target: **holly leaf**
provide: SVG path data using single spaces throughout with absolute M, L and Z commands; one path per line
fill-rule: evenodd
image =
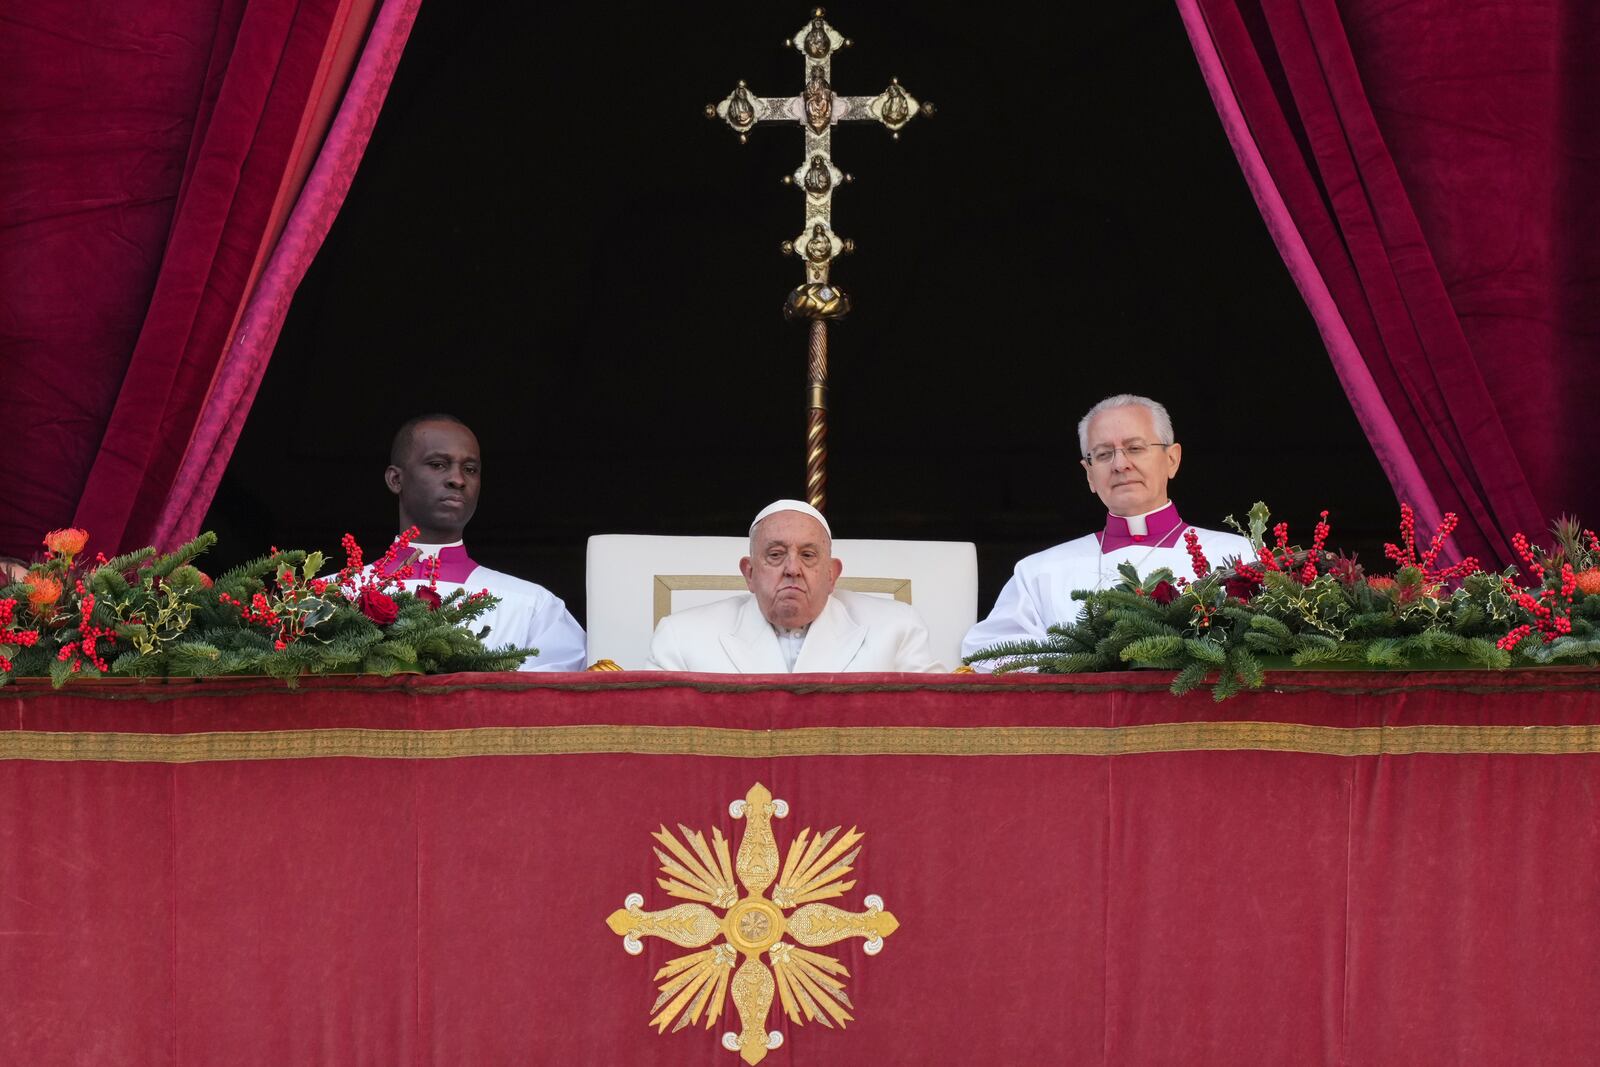
M 328 600 L 314 597 L 299 601 L 300 606 L 306 609 L 304 617 L 304 624 L 307 629 L 311 629 L 331 619 L 336 611 L 335 605 Z

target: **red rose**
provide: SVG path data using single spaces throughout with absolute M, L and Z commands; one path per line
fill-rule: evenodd
M 1233 574 L 1224 579 L 1224 587 L 1228 596 L 1244 601 L 1249 601 L 1260 590 L 1264 583 L 1262 576 L 1257 572 L 1249 568 L 1237 568 Z
M 442 598 L 434 588 L 424 586 L 417 589 L 415 594 L 418 599 L 428 604 L 430 611 L 437 611 L 442 602 Z
M 1157 583 L 1150 592 L 1149 596 L 1156 603 L 1163 606 L 1170 604 L 1179 596 L 1179 590 L 1170 582 L 1164 580 Z
M 398 618 L 398 607 L 391 597 L 369 586 L 361 592 L 358 603 L 360 610 L 374 623 L 381 626 L 393 623 Z

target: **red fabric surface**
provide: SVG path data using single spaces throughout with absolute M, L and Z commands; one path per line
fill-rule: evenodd
M 35 4 L 0 0 L 0 224 L 0 395 L 5 401 L 8 431 L 0 440 L 0 468 L 10 473 L 0 521 L 0 553 L 32 556 L 42 531 L 72 523 L 89 528 L 104 551 L 143 545 L 150 536 L 274 224 L 274 205 L 302 165 L 313 131 L 306 126 L 343 87 L 334 69 L 367 24 L 344 16 L 350 0 L 178 0 L 157 4 Z
M 769 758 L 631 753 L 407 759 L 322 758 L 174 764 L 0 760 L 0 991 L 11 1020 L 0 1032 L 0 1063 L 738 1063 L 716 1040 L 733 1022 L 661 1035 L 648 1026 L 656 969 L 685 951 L 651 937 L 633 958 L 603 921 L 634 890 L 664 909 L 650 835 L 660 824 L 742 835 L 726 806 L 759 779 L 792 807 L 773 827 L 781 851 L 800 827 L 856 826 L 866 832 L 845 908 L 876 892 L 902 924 L 873 958 L 854 940 L 825 949 L 847 965 L 855 1019 L 844 1031 L 791 1026 L 775 1007 L 768 1024 L 786 1037 L 766 1063 L 1582 1063 L 1600 1042 L 1598 896 L 1600 755 L 1349 755 L 1197 750 L 1128 755 L 816 755 Z M 1152 723 L 1297 723 L 1320 727 L 1600 725 L 1600 671 L 1276 676 L 1267 690 L 1222 703 L 1165 694 L 1162 676 L 742 679 L 634 674 L 311 680 L 292 692 L 271 681 L 0 690 L 0 731 L 150 734 L 355 728 L 442 731 L 489 725 L 704 725 L 754 732 L 823 726 L 1133 726 Z
M 1406 470 L 1418 471 L 1439 509 L 1460 514 L 1459 550 L 1499 564 L 1511 562 L 1510 534 L 1541 531 L 1552 514 L 1594 511 L 1595 485 L 1569 457 L 1596 429 L 1586 414 L 1600 399 L 1600 383 L 1586 370 L 1600 354 L 1600 252 L 1588 237 L 1600 223 L 1600 162 L 1591 148 L 1600 134 L 1600 69 L 1590 60 L 1600 42 L 1600 9 L 1581 0 L 1399 4 L 1367 0 L 1179 0 L 1197 5 L 1204 22 L 1196 52 L 1220 55 L 1226 83 L 1210 87 L 1235 99 L 1248 130 L 1230 131 L 1247 173 L 1264 163 L 1251 183 L 1338 364 L 1350 338 L 1363 367 L 1341 367 L 1341 377 L 1400 495 L 1407 496 Z
M 339 211 L 362 158 L 422 0 L 386 0 L 374 18 L 372 0 L 347 0 L 349 12 L 346 28 L 337 34 L 339 49 L 324 54 L 326 81 L 312 94 L 319 106 L 303 118 L 301 148 L 292 172 L 287 172 L 261 252 L 247 302 L 242 306 L 225 356 L 218 367 L 149 540 L 160 547 L 174 547 L 198 534 L 257 391 L 287 315 L 290 302 Z M 337 93 L 358 47 L 361 54 L 342 97 Z M 371 24 L 365 39 L 352 29 Z M 337 116 L 328 112 L 337 103 Z

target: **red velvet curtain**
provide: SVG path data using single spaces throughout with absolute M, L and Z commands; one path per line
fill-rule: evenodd
M 1600 353 L 1600 66 L 1600 8 L 1586 0 L 1513 0 L 1467 4 L 1438 0 L 1404 4 L 1367 0 L 1177 0 L 1218 107 L 1268 224 L 1316 318 L 1353 404 L 1400 496 L 1461 515 L 1460 547 L 1488 562 L 1509 562 L 1512 532 L 1538 533 L 1557 512 L 1576 510 L 1600 522 L 1600 503 L 1586 457 L 1600 430 L 1591 413 L 1600 399 L 1600 378 L 1590 370 Z
M 853 1018 L 845 1028 L 794 1024 L 776 1004 L 765 1021 L 785 1038 L 762 1067 L 1066 1065 L 1593 1065 L 1600 1045 L 1600 818 L 1600 670 L 1283 675 L 1228 702 L 1166 693 L 1169 674 L 1032 676 L 521 674 L 276 681 L 240 679 L 0 688 L 0 1060 L 5 1065 L 679 1065 L 745 1067 L 718 1039 L 740 1025 L 730 1002 L 715 1027 L 651 1028 L 662 967 L 693 950 L 649 936 L 633 957 L 605 921 L 635 891 L 648 911 L 683 904 L 663 889 L 658 830 L 720 833 L 736 856 L 749 823 L 728 811 L 758 781 L 790 807 L 771 827 L 783 856 L 803 828 L 863 832 L 836 908 L 859 913 L 874 893 L 901 924 L 873 957 L 856 936 L 815 950 L 842 963 Z
M 0 2 L 0 231 L 0 400 L 6 413 L 6 432 L 0 435 L 0 471 L 6 472 L 6 507 L 0 510 L 0 552 L 31 556 L 43 531 L 72 523 L 87 527 L 102 550 L 148 541 L 235 324 L 315 152 L 370 16 L 372 0 L 174 0 L 161 4 Z

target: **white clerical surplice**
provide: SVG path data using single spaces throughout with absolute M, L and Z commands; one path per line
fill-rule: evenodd
M 487 625 L 490 629 L 483 643 L 490 648 L 509 646 L 538 648 L 540 655 L 524 660 L 521 671 L 582 671 L 586 664 L 586 638 L 583 629 L 566 609 L 563 601 L 539 585 L 477 564 L 468 555 L 461 540 L 447 545 L 410 544 L 414 552 L 402 553 L 393 569 L 399 570 L 409 562 L 413 576 L 400 582 L 408 591 L 429 583 L 430 558 L 438 558 L 435 589 L 442 597 L 461 588 L 473 593 L 483 589 L 499 599 L 499 603 L 472 623 L 475 628 Z
M 1119 565 L 1129 563 L 1142 576 L 1165 566 L 1176 576 L 1192 576 L 1191 559 L 1182 535 L 1192 528 L 1208 561 L 1215 568 L 1228 559 L 1250 556 L 1249 541 L 1236 534 L 1190 527 L 1181 520 L 1174 505 L 1170 502 L 1148 515 L 1126 517 L 1109 515 L 1105 529 L 1032 555 L 1019 562 L 988 617 L 976 624 L 962 641 L 962 656 L 969 656 L 982 649 L 1009 642 L 1043 640 L 1049 626 L 1074 622 L 1084 606 L 1071 595 L 1076 590 L 1101 590 L 1120 582 Z M 980 670 L 993 669 L 981 663 L 973 665 Z

